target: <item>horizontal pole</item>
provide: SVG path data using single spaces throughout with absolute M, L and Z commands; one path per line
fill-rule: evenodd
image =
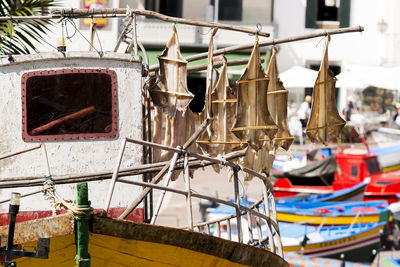
M 215 220 L 203 222 L 197 224 L 193 226 L 196 227 L 203 227 L 207 225 L 219 223 L 223 222 L 223 221 L 235 218 L 236 216 L 234 213 L 233 215 L 229 215 Z M 263 199 L 261 199 L 254 204 L 249 207 L 250 210 L 254 210 L 253 209 L 261 204 Z M 243 216 L 247 214 L 247 211 L 242 211 L 241 214 L 241 216 Z M 185 227 L 181 228 L 184 229 L 185 229 Z
M 44 192 L 42 191 L 44 190 L 40 189 L 26 194 L 24 194 L 19 197 L 23 198 L 26 197 L 40 193 Z M 0 204 L 3 204 L 10 201 L 11 200 L 9 197 L 8 199 L 2 200 L 1 199 Z
M 251 175 L 259 178 L 264 181 L 268 181 L 268 178 L 266 176 L 259 173 L 255 171 L 235 163 L 230 162 L 225 159 L 212 158 L 212 157 L 207 156 L 187 151 L 183 149 L 170 147 L 146 141 L 129 138 L 125 138 L 129 142 L 148 146 L 165 150 L 170 151 L 181 154 L 186 153 L 191 156 L 201 160 L 204 160 L 223 165 L 229 166 L 243 171 Z M 271 185 L 269 182 L 267 185 L 269 188 Z M 268 189 L 272 189 L 272 186 L 271 188 Z
M 52 176 L 53 179 L 56 184 L 68 184 L 82 182 L 98 181 L 103 180 L 111 179 L 113 173 L 109 172 L 101 172 L 97 173 L 88 174 L 80 175 L 74 175 Z M 35 176 L 31 177 L 25 177 L 3 178 L 0 179 L 0 188 L 25 187 L 39 186 L 43 185 L 44 180 L 43 176 Z M 169 161 L 161 162 L 149 164 L 145 164 L 121 170 L 118 174 L 119 177 L 123 177 L 130 176 L 139 175 L 147 173 L 152 173 L 159 172 Z M 189 165 L 191 169 L 201 168 L 215 164 L 211 162 L 206 162 L 193 158 L 189 158 Z M 225 159 L 229 160 L 244 156 L 245 154 L 245 150 L 240 150 L 225 155 Z M 183 160 L 178 160 L 174 170 L 179 170 L 183 169 Z
M 360 32 L 364 31 L 364 27 L 360 26 L 353 27 L 343 28 L 332 30 L 328 30 L 321 32 L 285 38 L 278 39 L 267 41 L 259 41 L 259 47 L 271 46 L 279 44 L 292 42 L 321 37 L 329 35 L 334 35 L 348 33 L 356 32 Z M 213 54 L 214 56 L 236 52 L 242 50 L 250 49 L 254 47 L 254 43 L 249 44 L 233 46 L 220 49 L 214 50 Z M 203 52 L 205 53 L 200 53 L 195 55 L 186 57 L 185 60 L 190 62 L 206 58 L 208 57 L 208 52 Z M 152 71 L 157 70 L 159 67 L 158 63 L 154 65 L 150 66 L 149 70 Z
M 24 21 L 41 20 L 60 19 L 63 17 L 60 15 L 38 15 L 36 16 L 6 16 L 0 17 L 0 21 L 10 21 L 8 20 L 15 21 Z M 73 16 L 73 18 L 88 18 L 86 17 L 95 18 L 124 18 L 127 16 L 124 14 L 118 14 L 114 15 L 95 15 L 87 16 L 81 15 Z
M 220 29 L 235 31 L 257 35 L 265 37 L 269 37 L 271 34 L 257 30 L 239 26 L 227 24 L 200 21 L 182 18 L 168 16 L 160 13 L 148 10 L 133 9 L 119 8 L 79 9 L 69 8 L 60 9 L 60 8 L 51 9 L 51 13 L 55 15 L 60 15 L 64 17 L 85 16 L 90 17 L 96 15 L 118 15 L 125 14 L 127 17 L 133 14 L 157 19 L 162 21 L 174 23 L 205 27 L 209 27 L 213 28 L 217 27 Z
M 207 69 L 208 64 L 199 64 L 201 65 L 191 66 L 187 67 L 187 72 L 190 73 L 202 71 Z M 248 64 L 249 58 L 245 58 L 241 59 L 238 59 L 227 61 L 227 65 L 230 66 L 235 66 Z M 214 68 L 218 68 L 222 66 L 223 65 L 223 61 L 218 61 L 214 60 L 213 62 L 213 66 Z M 155 74 L 154 70 L 150 75 L 150 76 L 154 76 Z M 265 59 L 261 58 L 261 63 L 264 63 Z
M 28 152 L 38 149 L 42 147 L 42 144 L 39 144 L 39 145 L 19 151 L 6 154 L 0 155 L 0 160 L 1 160 L 14 156 Z

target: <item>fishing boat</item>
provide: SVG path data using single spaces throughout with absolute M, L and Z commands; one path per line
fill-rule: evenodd
M 366 188 L 368 184 L 368 178 L 367 181 L 348 188 L 346 188 L 332 192 L 333 193 L 319 194 L 318 193 L 308 194 L 301 193 L 298 195 L 293 197 L 289 197 L 279 198 L 276 203 L 282 203 L 282 204 L 286 203 L 303 202 L 311 203 L 316 202 L 352 201 L 362 201 L 364 197 L 364 193 Z
M 314 257 L 303 255 L 299 253 L 290 252 L 285 254 L 285 259 L 289 262 L 290 266 L 297 267 L 317 267 L 321 266 L 328 267 L 340 267 L 344 266 L 349 267 L 369 267 L 372 265 L 368 264 L 358 263 L 347 261 L 343 259 L 339 260 L 335 259 L 331 259 L 320 257 Z
M 178 266 L 288 266 L 286 262 L 278 255 L 262 249 L 191 231 L 155 225 L 131 222 L 126 220 L 117 220 L 112 218 L 91 214 L 90 209 L 82 210 L 50 217 L 22 222 L 15 224 L 14 247 L 14 255 L 22 255 L 30 252 L 36 256 L 35 258 L 15 257 L 14 262 L 19 266 L 74 266 L 75 259 L 77 266 L 125 266 L 129 264 L 140 266 L 168 266 L 172 264 Z M 78 184 L 77 203 L 82 207 L 88 204 L 87 183 Z M 9 229 L 8 225 L 0 227 L 0 236 L 7 236 Z M 79 258 L 83 253 L 90 254 L 89 259 Z M 27 247 L 35 247 L 38 239 L 37 250 L 33 251 Z M 7 240 L 2 239 L 2 245 L 5 245 Z M 46 253 L 49 257 L 44 260 Z M 75 257 L 76 252 L 79 256 Z
M 357 262 L 372 262 L 374 255 L 373 250 L 379 249 L 380 235 L 387 223 L 382 222 L 380 223 L 358 224 L 345 226 L 329 227 L 320 227 L 286 223 L 280 223 L 280 227 L 282 234 L 282 240 L 285 252 L 297 252 L 308 256 L 340 258 L 343 253 L 345 260 Z
M 332 202 L 320 203 L 322 202 L 304 203 L 300 202 L 294 203 L 283 203 L 277 202 L 277 216 L 279 221 L 284 222 L 296 223 L 314 225 L 322 225 L 326 226 L 341 225 L 347 225 L 364 223 L 383 222 L 389 223 L 390 219 L 390 211 L 387 202 L 383 200 L 375 200 L 377 201 L 339 202 Z
M 133 47 L 138 47 L 137 39 L 132 38 L 132 44 L 125 54 L 117 52 L 118 43 L 114 52 L 98 51 L 58 51 L 28 55 L 10 55 L 2 58 L 1 74 L 3 91 L 6 96 L 0 100 L 0 105 L 9 114 L 1 120 L 2 148 L 6 153 L 1 155 L 2 167 L 0 178 L 3 199 L 1 208 L 3 213 L 10 207 L 10 214 L 2 214 L 2 242 L 7 244 L 0 251 L 5 256 L 4 263 L 10 265 L 16 263 L 20 266 L 72 266 L 91 266 L 162 265 L 188 266 L 189 262 L 193 265 L 250 266 L 288 266 L 284 260 L 277 222 L 269 213 L 257 214 L 265 224 L 270 225 L 270 251 L 246 245 L 240 239 L 236 243 L 213 237 L 209 237 L 193 232 L 192 197 L 207 198 L 193 193 L 190 186 L 189 170 L 215 164 L 228 166 L 237 171 L 242 170 L 259 180 L 268 200 L 274 202 L 272 187 L 266 176 L 228 161 L 244 155 L 244 151 L 236 151 L 226 155 L 224 161 L 196 153 L 188 149 L 205 130 L 210 122 L 208 118 L 198 124 L 195 131 L 188 131 L 188 137 L 181 143 L 164 145 L 151 142 L 152 115 L 149 93 L 150 85 L 147 67 Z M 187 188 L 179 193 L 187 198 L 188 229 L 168 229 L 154 225 L 163 200 L 161 196 L 154 211 L 151 194 L 152 190 L 160 190 L 164 193 L 171 189 L 167 185 L 156 188 L 163 177 L 167 182 L 173 175 L 176 169 L 183 169 Z M 174 68 L 180 73 L 180 79 L 175 81 L 184 89 L 183 82 L 186 78 L 186 60 L 177 57 L 179 48 L 176 30 L 159 62 L 165 73 Z M 170 103 L 178 103 L 183 107 L 169 106 L 171 113 L 165 116 L 170 131 L 177 117 L 183 114 L 181 108 L 188 105 L 193 95 L 165 91 L 171 84 L 171 79 L 163 79 L 155 90 L 161 104 L 165 104 L 162 97 L 176 97 Z M 54 9 L 51 16 L 71 19 L 88 16 L 87 9 Z M 172 155 L 158 162 L 151 162 L 151 150 L 155 147 Z M 131 20 L 121 35 L 120 42 L 129 29 L 134 31 L 132 24 L 134 16 L 127 8 L 117 12 Z M 93 9 L 91 15 L 112 15 L 117 11 L 105 9 Z M 75 197 L 76 187 L 85 189 Z M 261 36 L 269 34 L 258 31 L 253 31 Z M 170 67 L 167 62 L 176 62 Z M 153 178 L 147 175 L 156 172 Z M 239 185 L 237 176 L 234 185 Z M 30 250 L 26 248 L 30 245 L 35 247 Z M 151 224 L 137 224 L 145 221 Z
M 330 202 L 281 202 L 279 199 L 276 203 L 277 218 L 279 222 L 283 222 L 325 226 L 346 225 L 365 223 L 382 222 L 388 223 L 391 219 L 391 212 L 387 203 L 385 200 L 367 201 L 352 201 Z M 216 219 L 235 214 L 235 208 L 227 206 L 218 206 L 218 207 L 208 209 L 208 217 L 211 219 Z M 240 204 L 247 207 L 253 207 L 256 203 L 247 201 L 247 198 L 241 198 Z M 258 205 L 260 209 L 265 209 L 262 203 Z M 232 204 L 235 200 L 231 200 Z
M 323 220 L 319 226 L 296 223 L 279 222 L 284 253 L 295 252 L 314 257 L 326 257 L 339 258 L 343 254 L 346 260 L 357 262 L 371 262 L 374 257 L 373 250 L 379 248 L 380 236 L 386 226 L 386 221 L 370 223 L 356 223 L 355 219 L 350 225 L 327 226 Z M 245 243 L 254 243 L 262 245 L 262 240 L 265 240 L 267 226 L 261 224 L 251 216 L 245 216 L 248 212 L 242 215 L 242 219 L 238 225 L 235 219 L 234 209 L 229 207 L 225 207 L 218 211 L 213 211 L 208 222 L 196 226 L 201 227 L 206 227 L 211 234 L 228 239 L 237 240 L 241 234 Z M 248 208 L 256 208 L 260 209 L 263 203 L 256 203 Z
M 336 154 L 330 159 L 323 160 L 314 164 L 314 169 L 317 170 L 313 175 L 304 175 L 302 168 L 288 172 L 294 174 L 286 177 L 284 173 L 277 180 L 274 187 L 276 197 L 284 197 L 293 196 L 299 193 L 331 193 L 337 190 L 350 187 L 363 182 L 365 178 L 371 178 L 365 191 L 364 200 L 379 200 L 377 199 L 387 200 L 389 204 L 398 201 L 397 195 L 400 189 L 400 173 L 395 171 L 383 173 L 378 162 L 376 155 L 368 153 L 364 150 L 360 150 L 350 149 Z M 328 160 L 331 171 L 318 170 L 317 166 L 320 164 L 322 166 L 327 164 Z
M 5 257 L 3 264 L 25 266 L 71 266 L 75 260 L 76 266 L 125 266 L 130 264 L 156 266 L 216 265 L 221 266 L 289 266 L 284 259 L 272 186 L 268 176 L 269 166 L 257 156 L 269 156 L 269 143 L 274 142 L 275 151 L 278 146 L 289 146 L 293 138 L 289 136 L 274 140 L 279 125 L 287 125 L 282 121 L 273 122 L 266 108 L 268 78 L 261 65 L 259 45 L 279 44 L 275 40 L 271 43 L 259 42 L 259 37 L 268 37 L 269 33 L 228 25 L 202 22 L 165 16 L 151 11 L 125 8 L 111 9 L 52 9 L 48 16 L 39 16 L 34 19 L 69 20 L 81 18 L 108 17 L 124 17 L 128 20 L 112 52 L 94 50 L 93 41 L 88 41 L 91 49 L 83 52 L 66 51 L 65 40 L 61 40 L 57 51 L 32 55 L 2 55 L 1 73 L 3 94 L 0 106 L 7 115 L 0 120 L 1 148 L 9 153 L 1 155 L 0 187 L 4 196 L 1 209 L 5 211 L 9 202 L 9 226 L 0 226 L 3 246 L 0 251 Z M 237 99 L 217 99 L 213 104 L 237 102 L 244 112 L 249 106 L 263 112 L 250 112 L 239 120 L 236 111 L 235 130 L 240 141 L 246 140 L 255 152 L 235 151 L 218 158 L 200 154 L 190 147 L 204 131 L 212 132 L 209 126 L 213 109 L 195 126 L 187 107 L 193 96 L 186 87 L 187 59 L 181 56 L 176 27 L 177 23 L 208 27 L 240 31 L 256 35 L 256 42 L 235 49 L 254 48 L 249 64 L 240 81 L 241 92 Z M 193 223 L 192 198 L 211 200 L 236 208 L 237 238 L 234 242 L 196 232 L 201 228 Z M 136 16 L 146 16 L 163 20 L 171 23 L 173 34 L 159 58 L 159 65 L 147 68 L 138 52 L 138 47 L 146 54 L 136 35 Z M 190 170 L 216 164 L 232 168 L 235 199 L 234 203 L 193 192 L 190 185 Z M 187 229 L 168 228 L 155 225 L 165 192 L 172 192 L 185 196 L 188 219 Z M 258 179 L 263 195 L 264 210 L 239 204 L 239 171 L 243 171 L 248 179 Z M 257 236 L 259 241 L 250 236 L 246 245 L 241 232 L 241 212 L 246 212 L 264 228 Z M 177 177 L 174 171 L 183 171 L 185 179 L 185 191 L 168 187 L 169 180 Z M 286 102 L 287 90 L 270 90 L 269 95 L 282 94 L 278 98 L 281 108 Z M 153 210 L 151 192 L 155 189 L 162 191 L 157 207 Z M 255 160 L 245 166 L 229 161 L 246 156 Z M 134 33 L 123 53 L 118 49 L 129 31 Z M 160 143 L 152 142 L 152 127 L 156 124 L 154 135 L 166 134 Z M 330 31 L 330 34 L 364 31 L 361 26 L 353 29 Z M 33 19 L 28 17 L 2 17 L 1 20 L 22 21 Z M 152 149 L 161 149 L 166 153 L 154 154 L 161 161 L 153 162 Z M 248 168 L 255 166 L 257 157 L 263 174 Z M 161 112 L 155 115 L 151 109 L 150 94 L 154 105 Z M 324 32 L 304 37 L 311 38 L 328 35 Z M 210 52 L 208 65 L 213 68 L 213 58 Z M 280 120 L 286 116 L 284 112 L 273 118 Z M 91 25 L 91 37 L 95 36 L 95 25 Z M 136 223 L 127 220 L 132 214 Z M 259 116 L 267 122 L 259 124 Z M 164 186 L 157 185 L 164 177 Z M 251 99 L 245 97 L 250 91 Z M 257 248 L 261 245 L 267 249 Z
M 385 266 L 388 267 L 396 267 L 400 266 L 400 259 L 396 258 L 388 258 L 384 259 Z

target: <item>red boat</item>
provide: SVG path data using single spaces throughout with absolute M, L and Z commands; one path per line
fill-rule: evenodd
M 313 163 L 301 168 L 280 174 L 275 176 L 278 178 L 274 187 L 275 197 L 284 197 L 293 196 L 299 193 L 330 193 L 336 190 L 350 187 L 362 182 L 367 178 L 371 178 L 365 192 L 364 200 L 376 200 L 380 199 L 387 200 L 389 204 L 398 201 L 397 193 L 400 194 L 400 172 L 398 171 L 383 173 L 378 162 L 376 155 L 357 150 L 349 151 L 345 150 L 327 159 Z

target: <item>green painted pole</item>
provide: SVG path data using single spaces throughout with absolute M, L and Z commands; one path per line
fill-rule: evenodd
M 84 212 L 76 214 L 75 215 L 76 224 L 77 228 L 76 235 L 77 242 L 76 247 L 76 255 L 75 259 L 77 267 L 90 267 L 90 258 L 88 250 L 89 240 L 89 221 L 90 211 Z M 76 207 L 86 209 L 87 207 L 88 211 L 90 207 L 90 203 L 88 199 L 88 183 L 81 183 L 77 185 L 77 194 Z

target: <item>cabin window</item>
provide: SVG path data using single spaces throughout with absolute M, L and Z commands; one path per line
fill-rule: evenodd
M 242 21 L 242 0 L 219 0 L 218 3 L 219 3 L 218 8 L 218 20 L 225 21 Z M 210 3 L 213 7 L 214 6 L 216 1 L 212 0 L 210 2 Z
M 351 0 L 307 0 L 306 13 L 306 28 L 340 28 L 349 26 L 350 18 L 350 10 Z
M 37 71 L 24 74 L 22 78 L 22 89 L 23 141 L 32 141 L 71 140 L 78 139 L 107 138 L 115 138 L 117 134 L 117 113 L 116 76 L 115 72 L 111 70 L 79 69 L 67 69 L 69 70 L 46 71 Z
M 376 158 L 367 158 L 366 161 L 367 167 L 370 174 L 376 173 L 380 172 L 380 169 L 379 164 Z
M 165 0 L 161 1 L 157 0 L 146 0 L 145 3 L 145 9 L 155 11 L 168 16 L 178 17 L 182 17 L 182 13 L 183 1 L 181 0 Z
M 351 166 L 351 176 L 356 177 L 358 176 L 358 167 L 356 166 Z

